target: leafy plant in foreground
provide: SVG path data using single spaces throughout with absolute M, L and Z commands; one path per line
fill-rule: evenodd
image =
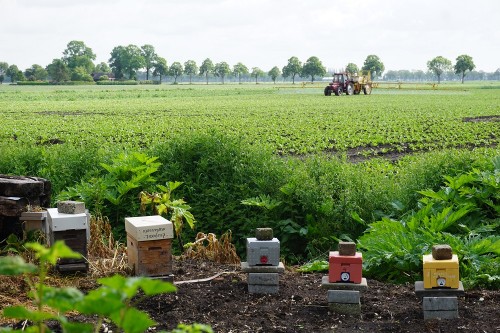
M 485 286 L 500 289 L 500 237 L 498 233 L 500 226 L 500 156 L 493 159 L 493 170 L 482 171 L 475 169 L 468 173 L 454 177 L 445 177 L 445 185 L 438 191 L 427 190 L 418 192 L 424 196 L 420 201 L 419 210 L 408 214 L 398 221 L 386 217 L 369 225 L 367 232 L 358 241 L 359 246 L 366 251 L 364 255 L 364 267 L 367 273 L 375 278 L 401 282 L 420 278 L 422 273 L 422 255 L 430 252 L 432 245 L 445 243 L 450 245 L 459 258 L 461 278 L 467 286 Z
M 12 306 L 4 308 L 3 317 L 21 319 L 32 321 L 35 324 L 25 331 L 42 333 L 51 331 L 45 323 L 49 320 L 57 320 L 60 324 L 63 332 L 76 332 L 83 333 L 98 332 L 105 317 L 111 319 L 118 328 L 129 333 L 142 333 L 155 323 L 147 314 L 136 309 L 133 305 L 139 302 L 145 297 L 167 292 L 173 292 L 177 290 L 172 284 L 143 277 L 126 278 L 118 275 L 97 280 L 102 286 L 85 295 L 77 289 L 72 287 L 58 288 L 50 287 L 45 284 L 49 267 L 57 262 L 58 258 L 76 258 L 81 257 L 79 253 L 74 252 L 61 241 L 57 241 L 52 247 L 46 248 L 38 243 L 27 243 L 26 247 L 33 250 L 39 262 L 38 267 L 30 263 L 26 263 L 20 256 L 10 256 L 0 257 L 0 274 L 7 275 L 17 275 L 24 274 L 30 290 L 29 295 L 33 300 L 35 309 L 23 306 Z M 70 322 L 64 314 L 76 310 L 83 314 L 96 315 L 98 319 L 95 327 L 88 323 L 82 323 Z M 136 298 L 140 288 L 145 296 Z M 0 328 L 0 331 L 19 332 L 6 329 Z

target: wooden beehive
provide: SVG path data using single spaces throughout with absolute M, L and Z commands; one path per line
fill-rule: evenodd
M 172 239 L 162 239 L 146 241 L 138 241 L 128 233 L 127 236 L 127 253 L 129 266 L 134 270 L 135 275 L 146 276 L 164 276 L 172 274 Z
M 87 257 L 87 237 L 85 229 L 75 229 L 73 230 L 68 230 L 56 232 L 52 232 L 50 235 L 52 244 L 59 240 L 63 240 L 66 245 L 72 250 L 81 254 L 83 258 L 73 259 L 58 259 L 58 265 L 72 264 L 79 263 L 86 263 L 85 257 Z

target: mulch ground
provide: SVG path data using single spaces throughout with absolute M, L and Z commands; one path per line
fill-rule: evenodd
M 188 281 L 210 277 L 222 272 L 227 272 L 209 281 L 180 283 L 176 293 L 160 295 L 145 300 L 138 307 L 149 314 L 159 325 L 149 331 L 172 330 L 179 323 L 201 323 L 211 325 L 214 331 L 222 333 L 267 332 L 392 332 L 472 332 L 489 333 L 500 332 L 500 291 L 466 290 L 465 297 L 459 297 L 459 318 L 450 320 L 423 320 L 422 304 L 415 294 L 413 284 L 394 285 L 368 279 L 368 290 L 363 292 L 361 298 L 361 316 L 340 315 L 329 310 L 325 289 L 321 289 L 321 279 L 325 273 L 301 274 L 288 269 L 280 277 L 279 293 L 275 294 L 249 294 L 247 290 L 246 274 L 241 272 L 239 266 L 215 264 L 207 261 L 183 260 L 174 262 L 175 282 Z M 81 279 L 77 286 L 81 289 L 88 289 L 96 285 L 87 279 Z M 87 318 L 74 317 L 74 320 L 91 321 Z

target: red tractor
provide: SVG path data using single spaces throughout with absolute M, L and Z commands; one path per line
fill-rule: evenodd
M 360 76 L 353 76 L 348 73 L 336 73 L 333 75 L 333 79 L 326 88 L 325 86 L 324 93 L 325 96 L 331 96 L 332 92 L 336 95 L 339 96 L 345 93 L 348 95 L 358 95 L 362 90 L 365 95 L 371 94 L 372 88 L 372 83 L 369 74 Z

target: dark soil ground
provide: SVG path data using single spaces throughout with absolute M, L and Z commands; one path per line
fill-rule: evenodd
M 178 323 L 201 323 L 211 325 L 214 331 L 222 333 L 265 332 L 458 332 L 474 332 L 489 333 L 500 332 L 500 291 L 466 290 L 465 297 L 459 298 L 459 319 L 424 321 L 422 305 L 415 294 L 413 285 L 393 285 L 368 279 L 368 290 L 363 292 L 361 299 L 362 308 L 360 316 L 340 315 L 329 310 L 325 288 L 321 289 L 321 279 L 324 273 L 302 274 L 289 269 L 280 276 L 279 294 L 249 294 L 247 290 L 246 274 L 241 272 L 239 265 L 221 265 L 206 261 L 184 260 L 175 262 L 174 267 L 175 281 L 179 290 L 175 293 L 156 296 L 145 300 L 138 306 L 141 310 L 146 311 L 159 325 L 149 331 L 170 330 L 176 327 Z M 182 282 L 210 277 L 222 272 L 226 272 L 206 282 Z M 92 288 L 93 282 L 80 283 L 80 288 Z M 76 321 L 89 319 L 74 317 Z
M 215 332 L 402 332 L 500 332 L 500 291 L 467 290 L 465 296 L 459 299 L 459 319 L 424 321 L 422 305 L 415 294 L 413 285 L 392 285 L 368 279 L 368 290 L 362 293 L 361 301 L 362 307 L 361 316 L 357 317 L 342 315 L 329 311 L 325 289 L 321 288 L 321 279 L 325 273 L 303 274 L 288 270 L 280 276 L 279 293 L 266 295 L 247 293 L 246 274 L 241 272 L 238 266 L 223 266 L 207 262 L 183 261 L 176 263 L 175 274 L 175 281 L 190 280 L 202 277 L 207 277 L 223 271 L 232 272 L 219 276 L 209 282 L 178 284 L 178 293 L 153 297 L 141 305 L 142 309 L 148 311 L 153 318 L 161 324 L 158 328 L 172 329 L 179 322 L 190 323 L 194 322 L 210 324 Z

